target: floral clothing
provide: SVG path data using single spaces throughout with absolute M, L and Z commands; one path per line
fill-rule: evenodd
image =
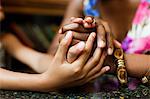
M 141 3 L 140 3 L 136 13 L 134 19 L 132 23 L 132 27 L 129 31 L 126 37 L 122 43 L 122 47 L 126 53 L 144 53 L 145 51 L 149 51 L 150 49 L 150 0 L 141 0 Z M 98 0 L 84 0 L 84 13 L 85 15 L 100 16 L 100 12 L 97 8 L 96 3 L 97 5 Z
M 141 54 L 150 51 L 150 0 L 141 0 L 138 8 L 133 21 L 132 23 L 132 27 L 131 28 L 128 32 L 126 37 L 125 38 L 122 43 L 122 47 L 126 53 L 136 53 Z M 117 87 L 118 85 L 118 81 L 116 81 L 116 77 L 111 75 L 107 75 L 99 78 L 96 83 L 100 83 L 95 85 L 96 88 L 100 88 L 100 86 L 103 87 L 101 86 L 105 87 L 105 85 L 107 85 L 106 89 L 107 88 L 109 90 L 114 88 L 114 86 Z M 100 16 L 100 12 L 97 8 L 96 4 L 97 4 L 99 0 L 84 0 L 84 14 L 86 15 L 97 16 L 95 17 Z M 136 79 L 134 80 L 132 79 L 131 81 L 131 78 L 128 84 L 128 88 L 132 90 L 134 90 L 140 81 Z M 104 83 L 112 82 L 111 83 L 111 88 L 106 84 Z M 111 80 L 110 81 L 106 81 L 105 79 Z M 113 81 L 114 83 L 113 85 L 112 83 Z
M 126 37 L 122 43 L 122 47 L 125 51 L 127 53 L 144 53 L 146 51 L 150 50 L 150 0 L 141 0 L 141 2 L 138 8 L 132 24 L 132 28 L 131 29 L 128 33 Z

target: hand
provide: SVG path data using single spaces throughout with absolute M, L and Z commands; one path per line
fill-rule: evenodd
M 97 18 L 93 19 L 95 18 L 88 16 L 86 17 L 85 18 L 81 23 L 81 20 L 82 19 L 76 18 L 72 19 L 72 22 L 76 23 L 80 23 L 80 24 L 83 23 L 84 28 L 88 28 L 88 29 L 96 27 L 97 37 L 97 46 L 101 48 L 107 47 L 107 51 L 109 55 L 112 55 L 114 49 L 113 40 L 114 40 L 112 32 L 109 24 L 105 21 L 101 19 Z
M 61 28 L 59 32 L 60 33 L 64 33 L 65 31 L 72 30 L 78 32 L 80 32 L 80 34 L 78 33 L 74 33 L 74 34 L 76 37 L 75 38 L 79 40 L 85 40 L 88 35 L 87 32 L 93 29 L 93 32 L 94 30 L 97 34 L 97 46 L 101 48 L 102 48 L 106 47 L 107 49 L 108 54 L 111 55 L 113 53 L 114 47 L 113 40 L 114 40 L 112 32 L 110 27 L 108 23 L 105 21 L 101 19 L 96 18 L 95 20 L 93 17 L 85 17 L 84 21 L 82 18 L 71 18 L 72 25 L 67 25 Z M 81 36 L 76 36 L 77 35 L 79 35 Z
M 102 53 L 102 51 L 98 47 L 95 51 L 92 57 L 89 58 L 89 56 L 91 53 L 91 52 L 93 45 L 94 40 L 96 36 L 96 34 L 95 33 L 91 33 L 88 38 L 86 43 L 85 43 L 81 41 L 78 45 L 81 50 L 83 50 L 81 55 L 72 63 L 68 63 L 66 59 L 66 55 L 68 50 L 68 48 L 71 43 L 73 35 L 71 31 L 68 31 L 66 35 L 62 40 L 60 43 L 59 47 L 48 69 L 43 75 L 44 83 L 45 87 L 42 89 L 47 91 L 56 90 L 62 88 L 63 88 L 82 85 L 100 76 L 110 69 L 108 66 L 104 67 L 102 67 L 103 61 L 106 55 L 106 53 Z

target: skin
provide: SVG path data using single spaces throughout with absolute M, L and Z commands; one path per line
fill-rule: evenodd
M 26 64 L 30 67 L 37 72 L 41 73 L 39 74 L 31 74 L 15 72 L 7 70 L 0 68 L 0 89 L 19 90 L 23 90 L 40 91 L 44 92 L 51 91 L 59 90 L 59 89 L 82 85 L 100 76 L 110 69 L 110 66 L 102 67 L 103 61 L 106 56 L 104 52 L 103 54 L 99 48 L 95 49 L 93 56 L 89 58 L 89 56 L 91 52 L 94 40 L 96 36 L 96 34 L 95 33 L 91 33 L 87 40 L 87 42 L 85 43 L 81 41 L 78 45 L 77 48 L 79 48 L 83 52 L 76 61 L 75 61 L 71 63 L 67 62 L 66 57 L 67 51 L 72 41 L 73 36 L 71 31 L 67 32 L 66 36 L 63 38 L 55 55 L 52 59 L 51 56 L 47 54 L 38 52 L 26 47 L 26 46 L 22 45 L 14 35 L 10 34 L 5 34 L 5 36 L 1 37 L 1 41 L 3 44 L 5 49 L 12 55 L 16 58 L 17 58 L 21 61 Z M 95 67 L 99 67 L 99 71 L 95 71 Z M 103 55 L 101 56 L 96 56 L 98 55 Z
M 142 76 L 146 74 L 146 73 L 150 68 L 150 62 L 149 64 L 150 59 L 150 55 L 134 54 L 124 54 L 124 57 L 127 71 L 129 75 L 129 76 L 141 78 Z M 113 58 L 114 60 L 113 56 L 109 55 L 111 56 L 109 56 L 104 60 L 106 60 L 104 64 L 104 66 L 106 65 L 111 66 L 111 71 L 109 72 L 114 73 L 116 70 L 116 68 L 114 64 L 115 64 Z M 75 58 L 70 57 L 67 57 L 69 61 L 74 61 L 74 59 L 76 59 L 78 53 L 80 52 L 77 53 L 77 51 L 72 52 L 74 51 L 70 48 L 68 52 L 68 56 L 69 54 L 76 55 L 76 56 L 73 57 Z M 114 44 L 115 48 L 121 48 L 121 44 L 116 40 L 113 40 L 112 43 Z M 69 30 L 69 28 L 67 28 L 66 27 L 65 31 L 67 31 L 67 29 Z M 73 47 L 75 47 L 74 45 Z M 140 65 L 139 63 L 140 61 Z M 136 71 L 135 69 L 136 67 Z
M 80 85 L 82 85 L 100 76 L 104 73 L 109 70 L 109 64 L 111 67 L 113 73 L 115 70 L 114 64 L 112 58 L 112 56 L 107 56 L 106 58 L 106 53 L 97 47 L 92 57 L 88 55 L 91 51 L 93 49 L 88 47 L 90 46 L 94 46 L 90 44 L 91 40 L 88 44 L 88 38 L 85 44 L 86 45 L 90 45 L 84 50 L 78 49 L 77 45 L 72 46 L 78 50 L 68 49 L 68 48 L 71 43 L 72 42 L 68 41 L 70 43 L 65 43 L 64 38 L 62 41 L 59 46 L 57 51 L 53 52 L 52 50 L 50 55 L 46 55 L 42 53 L 39 53 L 32 51 L 33 50 L 19 45 L 22 51 L 24 49 L 30 53 L 30 50 L 32 56 L 22 60 L 20 57 L 21 53 L 23 54 L 20 50 L 16 51 L 14 50 L 16 53 L 21 52 L 20 54 L 16 54 L 12 52 L 11 52 L 12 48 L 18 48 L 16 47 L 9 47 L 15 44 L 9 41 L 13 41 L 12 40 L 16 41 L 18 40 L 14 40 L 15 37 L 9 35 L 7 39 L 3 39 L 3 42 L 8 42 L 3 44 L 6 44 L 4 45 L 8 52 L 12 53 L 13 56 L 17 57 L 23 62 L 28 65 L 36 71 L 42 74 L 35 74 L 17 73 L 9 71 L 2 69 L 0 69 L 0 88 L 3 89 L 9 89 L 24 90 L 45 91 L 51 91 L 59 89 L 61 89 L 63 85 L 65 88 Z M 129 76 L 138 77 L 142 77 L 150 67 L 149 68 L 150 64 L 149 62 L 150 60 L 150 56 L 146 55 L 130 54 L 125 54 L 125 60 L 126 66 Z M 75 12 L 75 15 L 71 14 L 66 15 L 66 19 L 63 21 L 62 25 L 70 22 L 68 19 L 73 16 L 76 17 L 82 16 L 82 14 L 76 12 L 80 11 L 82 11 L 82 6 L 80 3 L 81 8 L 77 6 L 76 7 L 72 6 L 72 10 L 76 9 L 74 10 L 76 11 L 69 11 L 71 12 Z M 69 63 L 67 59 L 62 58 L 62 56 L 68 56 L 70 53 L 73 58 Z M 75 0 L 71 3 L 74 4 L 78 3 L 82 0 Z M 55 39 L 57 43 L 56 44 L 56 49 L 59 44 L 59 38 Z M 79 55 L 75 56 L 72 54 L 74 54 L 79 51 Z M 72 37 L 70 36 L 71 41 L 73 42 L 75 40 L 71 38 L 75 35 L 72 35 Z M 89 28 L 89 27 L 84 24 L 83 23 L 84 28 Z M 84 61 L 86 59 L 87 63 L 83 65 L 83 64 L 80 63 L 85 63 Z M 32 58 L 32 61 L 28 60 L 28 58 Z M 66 49 L 70 50 L 67 54 Z M 92 60 L 95 62 L 94 65 L 90 65 L 93 64 Z M 66 72 L 66 71 L 74 70 L 71 72 Z M 63 77 L 66 80 L 61 81 Z M 43 69 L 44 70 L 40 70 L 42 65 Z M 114 43 L 114 47 L 118 47 L 116 45 Z M 102 67 L 102 65 L 106 66 L 107 67 Z M 104 58 L 105 60 L 104 64 L 103 65 Z M 54 73 L 58 73 L 57 75 L 55 74 L 54 76 Z M 15 43 L 17 44 L 22 44 L 20 43 Z M 55 45 L 54 42 L 52 46 Z M 89 58 L 89 59 L 87 62 L 87 58 Z M 53 60 L 50 62 L 51 58 Z M 11 39 L 11 40 L 8 40 L 8 38 Z M 6 79 L 6 78 L 10 78 L 11 79 Z M 59 56 L 58 58 L 58 54 L 59 52 Z M 41 61 L 39 64 L 39 60 Z M 35 58 L 32 57 L 35 56 Z M 6 45 L 8 44 L 9 46 Z M 63 49 L 63 54 L 62 52 Z M 22 56 L 24 59 L 23 55 Z M 55 63 L 57 62 L 58 64 Z M 22 83 L 19 82 L 24 82 Z M 32 83 L 29 82 L 34 82 Z
M 86 42 L 80 41 L 75 47 L 76 50 L 83 53 L 80 55 L 78 55 L 79 58 L 72 62 L 68 62 L 65 56 L 67 56 L 67 52 L 69 49 L 70 44 L 72 43 L 73 37 L 73 32 L 69 31 L 60 43 L 55 55 L 52 55 L 45 53 L 38 52 L 28 47 L 23 45 L 15 36 L 10 33 L 4 33 L 6 34 L 0 36 L 0 41 L 9 54 L 20 61 L 28 66 L 36 72 L 38 73 L 36 74 L 32 74 L 15 72 L 7 70 L 0 68 L 0 89 L 17 90 L 21 90 L 40 91 L 45 92 L 50 91 L 59 90 L 63 88 L 66 88 L 74 86 L 79 86 L 91 81 L 91 80 L 95 79 L 103 74 L 109 70 L 110 66 L 102 67 L 103 61 L 106 56 L 106 54 L 102 52 L 99 48 L 96 48 L 94 52 L 90 58 L 88 57 L 91 55 L 91 51 L 93 46 L 94 38 L 95 40 L 96 35 L 94 32 L 89 35 Z M 95 70 L 94 68 L 98 66 L 99 67 L 99 71 Z M 0 15 L 4 15 L 2 11 L 0 9 Z M 73 56 L 71 53 L 69 55 Z
M 114 0 L 113 2 L 109 0 L 101 0 L 98 6 L 100 6 L 99 7 L 101 11 L 101 18 L 97 18 L 95 19 L 98 24 L 96 32 L 97 31 L 98 32 L 97 35 L 98 39 L 105 41 L 105 46 L 99 48 L 103 48 L 106 47 L 108 51 L 110 45 L 111 47 L 112 48 L 117 46 L 113 43 L 114 39 L 121 41 L 123 40 L 127 32 L 131 27 L 131 24 L 140 0 L 124 0 L 122 1 L 118 0 Z M 87 36 L 84 36 L 89 34 L 85 33 L 87 31 L 81 31 L 84 29 L 79 29 L 80 26 L 78 26 L 78 31 L 77 28 L 71 29 L 69 26 L 69 24 L 67 28 L 67 25 L 70 21 L 71 24 L 79 23 L 78 24 L 82 25 L 83 28 L 89 28 L 89 27 L 93 28 L 93 27 L 89 25 L 90 26 L 85 25 L 84 21 L 88 20 L 87 18 L 83 19 L 81 19 L 84 18 L 82 11 L 83 11 L 83 0 L 72 0 L 68 6 L 68 8 L 64 17 L 64 20 L 62 21 L 61 30 L 57 33 L 59 33 L 63 30 L 68 31 L 66 30 L 71 30 L 75 31 L 74 35 L 76 37 L 75 39 L 80 41 L 82 38 L 83 42 Z M 129 76 L 138 77 L 142 77 L 150 68 L 150 57 L 149 55 L 133 54 L 125 54 L 125 61 L 128 73 L 129 73 Z M 110 68 L 113 68 L 112 71 L 114 72 L 114 65 L 112 56 L 108 56 L 105 60 L 106 60 L 106 63 L 105 62 L 104 67 L 106 64 L 110 66 L 113 66 Z M 74 58 L 70 57 L 67 58 L 69 59 L 71 58 L 70 62 L 71 61 L 73 61 L 78 56 L 79 52 L 73 50 L 73 47 L 72 50 L 70 49 L 68 54 L 71 53 L 75 54 L 74 55 Z M 57 34 L 57 35 L 53 42 L 56 44 L 59 42 L 59 37 L 64 34 Z M 80 33 L 81 36 L 77 38 L 76 34 L 77 35 Z M 57 45 L 54 47 L 52 43 L 52 47 L 57 49 Z M 77 17 L 82 17 L 83 18 L 79 18 L 77 20 Z M 66 26 L 62 27 L 65 23 Z M 105 35 L 109 35 L 111 36 L 106 36 L 105 38 Z M 103 45 L 101 42 L 100 45 Z M 130 10 L 128 9 L 129 7 L 130 9 Z M 109 33 L 109 34 L 106 33 L 110 32 Z M 117 6 L 120 5 L 122 6 Z M 73 17 L 75 18 L 70 18 Z M 93 22 L 92 20 L 91 23 Z M 105 28 L 100 28 L 103 27 Z M 113 35 L 113 40 L 112 38 Z M 109 10 L 109 14 L 108 12 Z M 102 33 L 103 31 L 103 35 Z M 139 63 L 140 61 L 140 65 Z M 136 71 L 135 69 L 136 67 Z

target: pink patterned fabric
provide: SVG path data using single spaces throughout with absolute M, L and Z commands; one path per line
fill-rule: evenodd
M 138 53 L 140 54 L 150 50 L 150 0 L 141 0 L 141 2 L 138 8 L 133 21 L 131 30 L 128 33 L 125 39 L 122 43 L 122 48 L 124 49 L 126 53 Z

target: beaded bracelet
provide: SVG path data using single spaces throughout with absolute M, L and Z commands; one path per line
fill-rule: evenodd
M 146 84 L 144 83 L 150 83 L 150 67 L 147 72 L 142 79 L 142 83 Z
M 127 84 L 127 73 L 125 65 L 124 60 L 123 61 L 124 57 L 123 50 L 121 49 L 115 49 L 114 55 L 117 60 L 117 77 L 119 81 L 121 84 L 122 85 Z

